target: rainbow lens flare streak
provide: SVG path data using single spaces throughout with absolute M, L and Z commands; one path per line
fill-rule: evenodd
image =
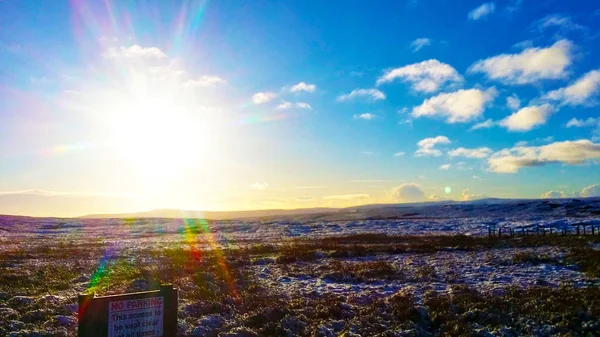
M 210 230 L 208 223 L 208 221 L 202 218 L 183 218 L 185 240 L 189 246 L 191 257 L 194 261 L 200 260 L 201 254 L 198 248 L 197 235 L 203 235 L 216 258 L 216 261 L 219 267 L 231 294 L 233 298 L 238 298 L 238 294 L 235 288 L 235 285 L 223 254 L 218 243 L 215 239 L 214 234 Z

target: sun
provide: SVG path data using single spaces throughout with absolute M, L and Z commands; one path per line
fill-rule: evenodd
M 131 168 L 140 179 L 156 184 L 162 182 L 169 182 L 181 179 L 185 170 L 197 164 L 201 159 L 210 160 L 215 143 L 212 133 L 209 129 L 211 124 L 207 116 L 196 110 L 193 104 L 170 92 L 167 87 L 162 90 L 154 90 L 141 95 L 120 100 L 107 109 L 113 111 L 109 122 L 114 146 L 118 149 L 118 153 L 125 159 L 125 163 Z

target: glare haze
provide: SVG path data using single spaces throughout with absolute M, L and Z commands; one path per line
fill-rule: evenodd
M 162 208 L 215 211 L 349 206 L 361 204 L 475 199 L 487 197 L 514 198 L 592 197 L 600 195 L 600 62 L 600 5 L 593 1 L 405 1 L 384 2 L 354 1 L 2 1 L 0 5 L 0 215 L 73 216 L 95 213 L 133 212 Z

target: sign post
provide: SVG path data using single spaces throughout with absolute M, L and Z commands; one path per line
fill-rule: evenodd
M 161 285 L 159 290 L 101 297 L 97 297 L 93 294 L 79 295 L 79 313 L 78 337 L 176 337 L 178 297 L 177 289 L 170 285 Z

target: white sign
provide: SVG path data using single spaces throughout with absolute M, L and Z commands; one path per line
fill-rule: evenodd
M 109 302 L 108 333 L 108 337 L 163 337 L 164 298 L 162 297 L 140 298 L 142 299 L 119 301 Z

